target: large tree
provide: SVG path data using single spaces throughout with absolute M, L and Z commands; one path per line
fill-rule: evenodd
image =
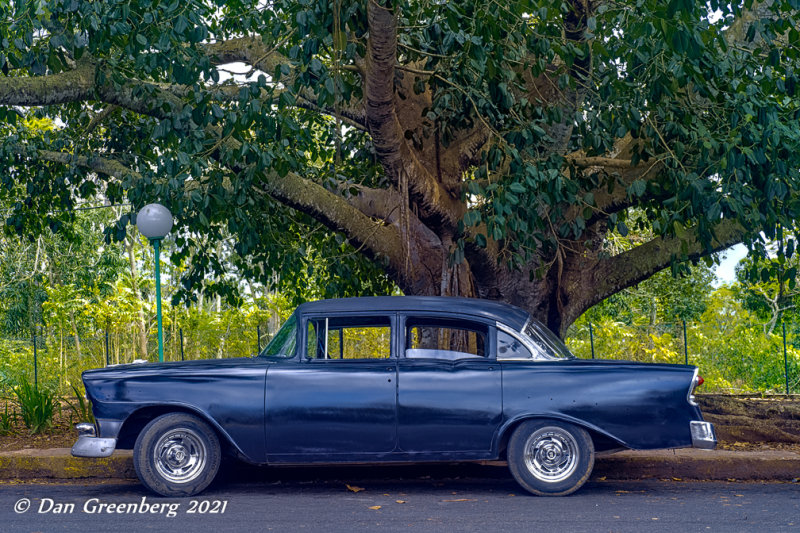
M 445 1 L 249 0 L 28 0 L 4 5 L 0 25 L 0 120 L 5 118 L 2 154 L 4 192 L 20 199 L 7 221 L 23 233 L 58 225 L 63 209 L 92 196 L 139 206 L 155 199 L 170 205 L 182 226 L 178 247 L 195 253 L 187 284 L 218 268 L 213 241 L 229 235 L 251 276 L 290 279 L 301 258 L 315 253 L 352 286 L 372 263 L 407 293 L 475 296 L 506 301 L 526 308 L 559 333 L 593 304 L 666 268 L 742 241 L 756 246 L 762 234 L 789 239 L 798 216 L 799 117 L 797 0 L 733 3 L 684 0 Z M 620 254 L 605 245 L 612 234 L 627 235 L 630 220 L 655 236 Z M 18 117 L 32 112 L 51 116 L 59 126 L 53 132 L 31 135 Z M 245 64 L 247 73 L 230 76 L 230 64 Z

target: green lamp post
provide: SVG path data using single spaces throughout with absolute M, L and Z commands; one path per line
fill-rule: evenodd
M 173 224 L 173 218 L 171 213 L 165 206 L 155 203 L 144 206 L 137 215 L 137 220 L 136 224 L 140 232 L 153 244 L 155 255 L 155 267 L 156 289 L 158 339 L 159 362 L 164 362 L 161 301 L 160 278 L 160 241 L 171 231 Z

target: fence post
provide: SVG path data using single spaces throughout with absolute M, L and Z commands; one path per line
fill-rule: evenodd
M 34 368 L 35 387 L 38 391 L 38 359 L 37 355 L 36 336 L 35 331 L 32 338 L 33 342 Z
M 595 353 L 593 337 L 593 330 L 591 322 L 589 322 L 590 345 L 591 349 L 591 358 L 595 360 Z
M 182 328 L 179 329 L 180 339 L 181 360 L 182 361 L 184 361 L 184 340 Z
M 685 364 L 688 365 L 688 353 L 687 338 L 686 323 L 685 319 L 682 319 L 683 331 L 684 348 L 685 356 Z
M 787 352 L 786 337 L 786 333 L 785 322 L 782 322 L 783 341 L 784 361 L 785 384 L 786 390 L 786 394 L 789 395 L 789 386 L 788 369 Z
M 109 355 L 109 333 L 107 328 L 105 331 L 105 348 L 106 362 L 106 366 L 109 366 L 110 362 Z
M 260 325 L 257 324 L 256 328 L 257 330 L 257 352 L 259 353 L 261 352 L 260 337 Z

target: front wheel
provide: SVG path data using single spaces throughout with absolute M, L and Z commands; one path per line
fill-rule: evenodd
M 536 495 L 547 496 L 561 496 L 571 494 L 580 488 L 590 476 L 594 463 L 594 447 L 592 439 L 585 430 L 572 424 L 558 421 L 528 421 L 522 423 L 514 432 L 509 440 L 507 453 L 509 469 L 518 483 L 528 491 Z
M 158 417 L 147 424 L 136 440 L 133 457 L 135 470 L 141 482 L 152 491 L 164 496 L 190 496 L 198 494 L 212 482 L 219 468 L 221 457 L 221 451 L 218 437 L 212 428 L 197 417 L 184 413 L 171 413 Z

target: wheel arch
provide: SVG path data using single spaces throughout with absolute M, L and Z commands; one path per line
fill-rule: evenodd
M 593 442 L 596 452 L 599 452 L 622 448 L 628 448 L 627 445 L 607 432 L 593 425 L 576 418 L 550 413 L 546 414 L 532 414 L 520 416 L 508 421 L 500 430 L 497 437 L 495 446 L 496 454 L 501 459 L 506 457 L 508 442 L 516 429 L 523 423 L 529 421 L 545 421 L 550 420 L 556 422 L 566 422 L 586 430 Z
M 235 443 L 228 433 L 211 417 L 205 413 L 193 407 L 181 404 L 160 404 L 138 408 L 127 417 L 120 428 L 117 438 L 117 449 L 133 449 L 137 438 L 146 425 L 151 421 L 160 416 L 172 413 L 184 413 L 195 416 L 210 426 L 216 434 L 222 448 L 223 454 L 232 455 L 246 459 L 246 457 Z

